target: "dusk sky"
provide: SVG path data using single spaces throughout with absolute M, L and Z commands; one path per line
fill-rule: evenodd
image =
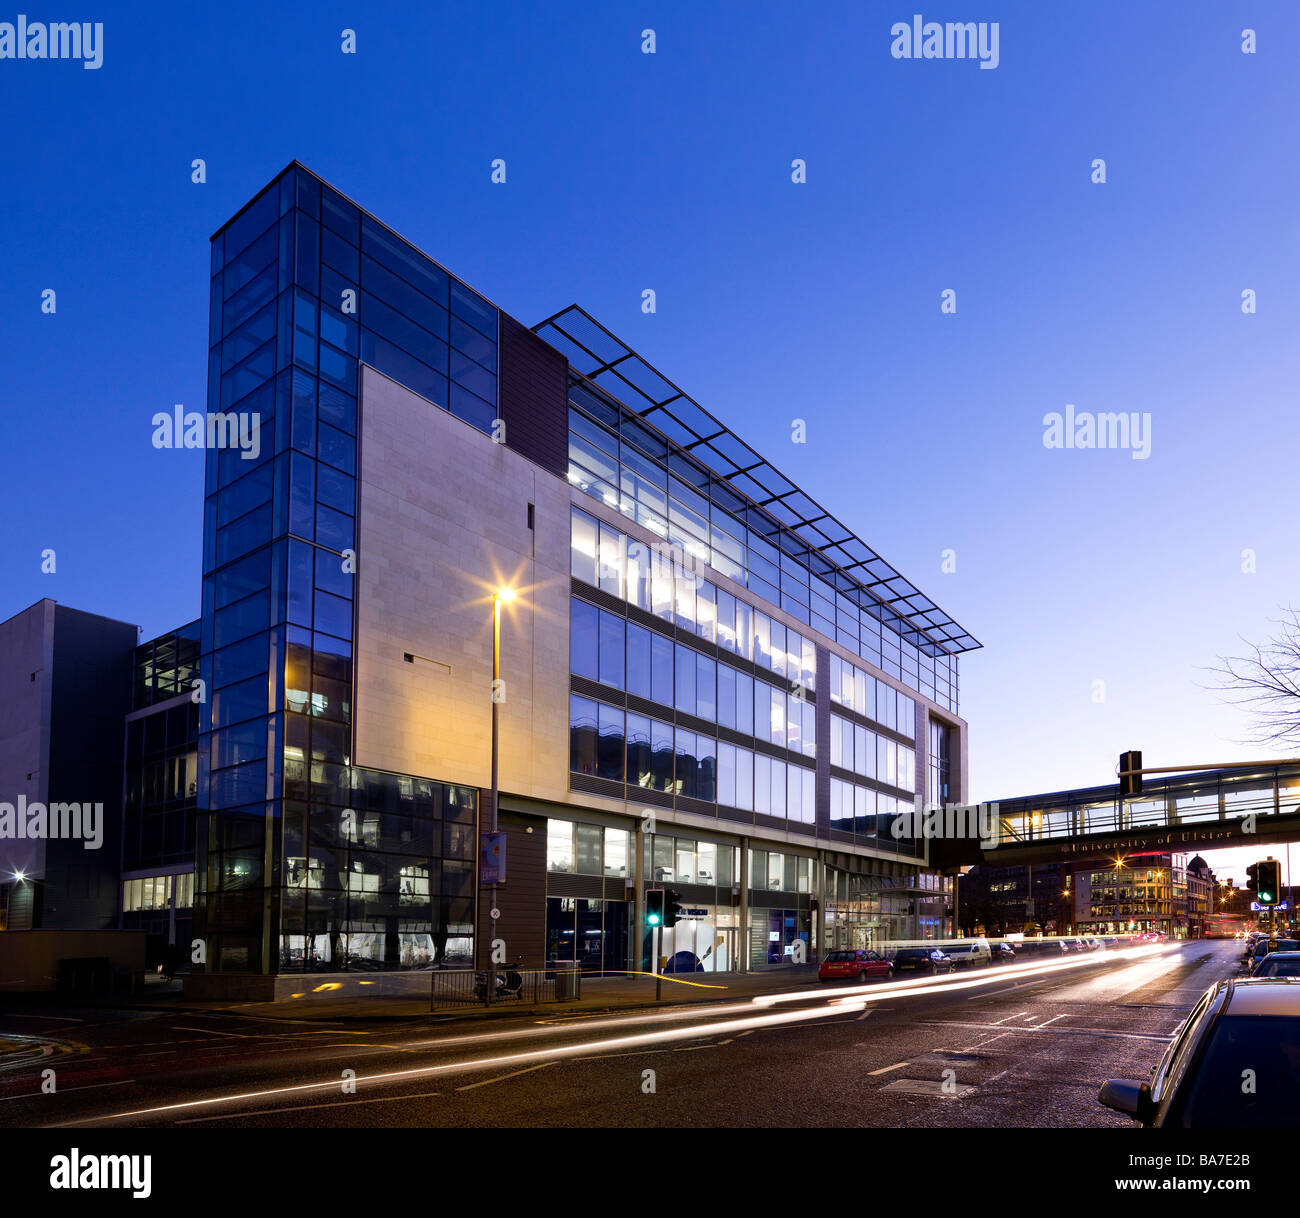
M 946 3 L 924 19 L 1000 22 L 1000 62 L 892 59 L 890 27 L 918 10 L 898 4 L 653 4 L 431 5 L 418 21 L 387 4 L 228 5 L 219 10 L 99 3 L 104 64 L 3 61 L 0 74 L 7 137 L 0 195 L 7 527 L 0 533 L 0 619 L 44 598 L 140 624 L 144 639 L 199 616 L 202 453 L 153 449 L 151 417 L 176 405 L 205 408 L 209 234 L 296 157 L 528 325 L 576 300 L 851 527 L 985 645 L 962 659 L 961 713 L 971 724 L 970 794 L 978 801 L 1112 781 L 1120 750 L 1142 748 L 1147 765 L 1211 764 L 1272 754 L 1246 743 L 1250 722 L 1211 688 L 1207 666 L 1270 632 L 1269 619 L 1300 597 L 1294 442 L 1300 313 L 1300 164 L 1294 154 L 1300 11 L 1290 2 Z M 1043 416 L 1066 411 L 1149 415 L 1150 452 L 1045 448 Z M 343 29 L 356 30 L 357 54 L 340 53 Z M 807 444 L 792 443 L 792 420 L 807 420 Z M 1257 54 L 1242 54 L 1245 26 L 1257 31 Z M 506 184 L 490 181 L 493 158 L 506 160 Z M 791 182 L 793 159 L 806 160 L 807 183 Z M 193 159 L 206 160 L 206 184 L 191 182 Z M 645 28 L 656 30 L 656 54 L 640 51 Z M 640 311 L 644 289 L 656 291 L 657 313 Z M 41 574 L 44 549 L 56 551 L 56 573 Z M 57 313 L 41 313 L 44 290 L 56 291 Z M 956 314 L 940 312 L 944 290 L 956 292 Z

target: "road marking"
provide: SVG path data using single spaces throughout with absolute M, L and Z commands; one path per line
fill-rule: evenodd
M 1059 1019 L 1063 1018 L 1074 1017 L 1069 1014 L 1062 1013 L 1044 1021 L 1037 1026 L 1041 1027 L 1045 1027 Z
M 85 1085 L 75 1087 L 59 1088 L 55 1094 L 60 1095 L 81 1090 L 120 1086 L 134 1083 L 138 1080 L 131 1079 L 108 1083 Z M 0 1098 L 0 1103 L 25 1098 L 31 1098 L 44 1095 L 43 1091 L 35 1093 L 26 1093 L 14 1096 Z
M 1004 1036 L 1011 1035 L 1011 1032 L 1003 1032 L 996 1036 L 992 1037 L 985 1041 L 981 1042 L 966 1049 L 960 1050 L 961 1053 L 969 1053 L 976 1049 L 983 1047 L 996 1041 Z
M 997 1026 L 1014 1019 L 1018 1019 L 1029 1014 L 1029 1012 L 1020 1012 L 1014 1015 L 1008 1016 L 1003 1019 L 994 1022 L 991 1026 Z
M 214 1116 L 184 1119 L 173 1123 L 179 1125 L 220 1120 L 228 1120 L 251 1116 L 270 1115 L 303 1111 L 315 1111 L 324 1109 L 374 1103 L 391 1103 L 421 1098 L 429 1098 L 438 1096 L 440 1092 L 430 1092 L 407 1095 L 350 1100 L 318 1105 L 306 1105 L 266 1110 L 250 1110 L 246 1112 L 223 1114 Z
M 545 1062 L 537 1065 L 475 1083 L 456 1088 L 458 1092 L 493 1084 L 554 1065 L 556 1062 Z
M 909 1062 L 903 1061 L 887 1067 L 867 1072 L 871 1076 L 878 1076 L 908 1066 Z

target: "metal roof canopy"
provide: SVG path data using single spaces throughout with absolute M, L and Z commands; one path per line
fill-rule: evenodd
M 772 524 L 772 542 L 787 553 L 779 538 L 783 529 L 793 532 L 840 577 L 833 580 L 839 592 L 862 591 L 858 604 L 922 651 L 932 655 L 941 652 L 955 654 L 980 648 L 981 644 L 845 526 L 713 416 L 575 303 L 533 327 L 534 331 L 567 357 L 573 370 L 651 424 L 673 446 L 687 452 L 711 475 Z

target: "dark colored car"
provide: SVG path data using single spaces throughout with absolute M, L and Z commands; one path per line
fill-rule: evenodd
M 1265 975 L 1262 970 L 1276 954 L 1285 959 L 1300 959 L 1300 943 L 1292 939 L 1272 939 L 1268 941 L 1273 945 L 1267 951 L 1263 945 L 1255 954 L 1255 961 L 1251 966 L 1251 978 L 1259 976 L 1275 976 L 1275 978 L 1284 978 L 1296 975 L 1289 972 L 1271 972 Z
M 1205 992 L 1154 1070 L 1149 1082 L 1112 1079 L 1100 1088 L 1099 1102 L 1150 1127 L 1293 1129 L 1300 1102 L 1300 979 L 1269 978 L 1220 981 Z
M 1008 943 L 990 943 L 991 964 L 1012 963 L 1017 957 L 1017 953 Z
M 1251 978 L 1276 977 L 1300 977 L 1300 951 L 1290 950 L 1272 952 L 1257 961 L 1251 973 Z
M 875 951 L 859 949 L 829 951 L 819 966 L 819 980 L 824 981 L 847 978 L 856 980 L 887 979 L 893 975 L 893 965 Z
M 893 963 L 895 970 L 900 973 L 906 972 L 933 975 L 940 972 L 950 972 L 953 966 L 951 958 L 941 950 L 921 947 L 901 948 L 896 952 Z

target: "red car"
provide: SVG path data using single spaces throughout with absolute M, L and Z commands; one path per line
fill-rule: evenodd
M 831 951 L 825 956 L 819 968 L 819 981 L 848 978 L 865 981 L 872 978 L 889 979 L 893 974 L 893 964 L 874 951 L 861 949 Z

